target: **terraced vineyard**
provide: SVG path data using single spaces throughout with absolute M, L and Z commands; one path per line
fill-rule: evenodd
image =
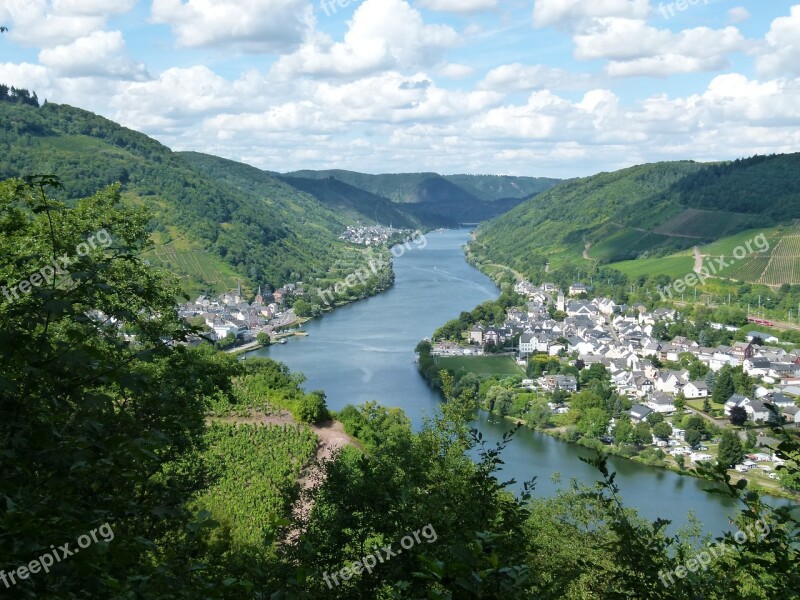
M 789 235 L 783 237 L 773 251 L 771 259 L 757 282 L 772 286 L 779 286 L 785 283 L 800 284 L 800 227 L 796 226 Z
M 286 517 L 299 489 L 298 480 L 301 470 L 317 447 L 317 439 L 314 433 L 306 426 L 233 424 L 215 422 L 210 425 L 206 437 L 208 448 L 205 453 L 208 468 L 215 480 L 212 486 L 199 501 L 200 506 L 209 510 L 214 519 L 229 527 L 235 539 L 247 544 L 261 545 L 275 518 Z

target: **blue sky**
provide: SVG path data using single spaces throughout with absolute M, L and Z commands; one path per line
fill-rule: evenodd
M 5 0 L 0 6 L 0 23 L 11 29 L 0 37 L 0 81 L 36 91 L 40 97 L 89 109 L 154 137 L 174 149 L 208 152 L 271 170 L 342 168 L 369 172 L 436 171 L 443 173 L 492 173 L 569 177 L 659 160 L 720 160 L 761 153 L 800 151 L 800 3 L 796 0 L 675 0 L 669 3 L 646 0 L 305 0 Z

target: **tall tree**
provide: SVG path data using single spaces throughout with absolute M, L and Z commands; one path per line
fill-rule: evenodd
M 718 463 L 728 468 L 740 463 L 744 456 L 744 452 L 741 441 L 736 433 L 730 429 L 723 431 L 718 451 Z

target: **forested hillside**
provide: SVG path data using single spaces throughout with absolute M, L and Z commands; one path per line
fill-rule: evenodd
M 471 247 L 477 256 L 521 270 L 542 270 L 549 262 L 552 268 L 584 263 L 588 260 L 606 264 L 649 256 L 661 256 L 711 242 L 755 227 L 766 228 L 800 218 L 800 154 L 750 158 L 722 164 L 703 164 L 692 162 L 657 163 L 565 182 L 533 198 L 506 214 L 479 228 L 477 241 Z
M 251 284 L 277 286 L 302 279 L 312 272 L 326 272 L 335 261 L 342 246 L 337 237 L 353 220 L 323 205 L 311 197 L 258 170 L 241 165 L 237 168 L 259 176 L 249 185 L 242 184 L 243 178 L 235 176 L 236 163 L 226 162 L 223 169 L 232 172 L 226 177 L 205 173 L 187 159 L 146 136 L 120 126 L 104 118 L 73 107 L 48 103 L 41 107 L 22 102 L 0 101 L 0 178 L 17 177 L 37 173 L 58 173 L 65 188 L 58 194 L 67 200 L 89 195 L 99 186 L 121 181 L 123 193 L 154 210 L 156 218 L 151 225 L 158 246 L 152 258 L 191 280 L 188 287 L 218 289 L 242 279 Z M 200 264 L 200 268 L 189 273 L 190 264 Z
M 522 202 L 523 198 L 550 188 L 557 180 L 549 179 L 463 175 L 448 177 L 443 177 L 435 173 L 386 174 L 373 175 L 341 170 L 312 171 L 305 170 L 286 174 L 286 177 L 306 179 L 334 179 L 403 205 L 402 209 L 428 226 L 435 227 L 457 225 L 461 223 L 476 223 L 498 216 Z

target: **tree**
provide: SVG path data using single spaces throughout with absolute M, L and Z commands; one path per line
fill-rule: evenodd
M 731 423 L 736 426 L 740 427 L 744 425 L 748 418 L 747 412 L 745 408 L 737 406 L 731 409 L 729 418 Z
M 656 412 L 652 412 L 647 415 L 646 419 L 649 424 L 653 426 L 659 423 L 663 423 L 665 420 L 664 414 Z
M 705 378 L 706 384 L 708 388 L 710 393 L 714 394 L 713 393 L 716 387 L 716 376 L 713 371 L 709 371 Z
M 637 445 L 640 446 L 648 445 L 652 443 L 651 427 L 645 422 L 640 422 L 635 426 L 632 442 Z
M 330 418 L 326 404 L 326 394 L 322 391 L 316 391 L 305 395 L 301 401 L 300 407 L 298 411 L 298 418 L 305 423 L 319 423 Z
M 735 386 L 731 372 L 731 368 L 729 366 L 725 366 L 720 371 L 717 376 L 712 397 L 713 401 L 718 404 L 724 404 L 736 391 Z
M 698 446 L 702 440 L 702 435 L 700 431 L 696 429 L 690 429 L 686 431 L 684 437 L 685 442 L 692 448 L 694 448 Z
M 630 443 L 632 441 L 634 433 L 634 428 L 629 419 L 625 420 L 621 419 L 616 422 L 614 432 L 614 443 L 619 446 Z
M 674 403 L 678 417 L 684 413 L 686 404 L 686 398 L 682 392 L 677 395 Z
M 744 452 L 741 441 L 735 431 L 727 429 L 723 431 L 718 451 L 718 463 L 728 468 L 740 463 L 744 456 Z
M 703 401 L 703 411 L 706 413 L 710 413 L 712 406 L 711 408 L 711 403 L 709 397 L 705 397 Z
M 676 463 L 680 471 L 684 471 L 685 469 L 685 462 L 686 464 L 685 456 L 682 454 L 678 454 L 675 458 Z
M 660 422 L 653 426 L 652 431 L 655 436 L 664 441 L 668 440 L 672 432 L 672 427 L 668 423 L 664 422 Z
M 298 317 L 309 317 L 313 316 L 313 308 L 312 304 L 301 298 L 295 301 L 293 305 L 293 309 L 295 313 Z
M 242 371 L 236 359 L 206 346 L 190 348 L 182 344 L 191 333 L 178 317 L 174 300 L 182 296 L 176 281 L 140 260 L 148 245 L 152 215 L 122 201 L 116 185 L 67 206 L 47 196 L 61 187 L 57 179 L 46 176 L 0 184 L 0 271 L 4 280 L 21 281 L 51 262 L 53 256 L 72 256 L 72 264 L 57 277 L 50 269 L 50 281 L 9 303 L 0 297 L 0 412 L 0 496 L 4 499 L 0 519 L 0 540 L 4 564 L 28 564 L 33 550 L 65 538 L 67 532 L 87 532 L 109 522 L 117 534 L 112 543 L 96 543 L 59 564 L 59 576 L 31 578 L 19 592 L 30 597 L 111 598 L 134 588 L 145 597 L 189 598 L 194 595 L 217 597 L 222 586 L 195 587 L 197 568 L 208 569 L 207 555 L 202 543 L 189 547 L 190 541 L 209 533 L 206 525 L 191 513 L 188 504 L 204 486 L 197 453 L 203 446 L 206 406 L 211 396 L 232 399 L 231 378 Z M 88 248 L 86 239 L 102 231 L 110 238 L 109 246 Z M 136 344 L 127 342 L 114 323 L 135 335 Z M 188 555 L 199 559 L 194 567 L 184 560 Z M 87 252 L 75 252 L 82 243 Z
M 256 339 L 259 344 L 263 346 L 269 346 L 271 343 L 271 336 L 267 333 L 262 331 L 257 334 Z

